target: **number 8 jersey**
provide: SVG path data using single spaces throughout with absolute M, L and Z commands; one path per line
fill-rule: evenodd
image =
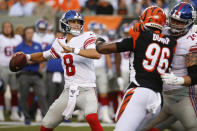
M 152 32 L 154 31 L 146 28 L 144 28 L 137 31 L 134 31 L 132 28 L 129 32 L 131 36 L 130 38 L 123 39 L 122 41 L 117 43 L 117 46 L 118 52 L 129 51 L 131 51 L 132 55 L 130 55 L 130 82 L 132 82 L 137 86 L 148 88 L 149 88 L 157 92 L 161 92 L 163 83 L 161 79 L 160 75 L 166 72 L 167 72 L 172 60 L 174 50 L 176 45 L 176 41 L 170 36 L 165 35 L 158 32 Z
M 66 42 L 66 38 L 65 37 L 61 38 L 57 38 L 54 42 L 50 50 L 50 52 L 53 58 L 61 58 L 62 62 L 62 66 L 64 70 L 65 86 L 65 87 L 69 87 L 70 85 L 77 84 L 82 87 L 96 87 L 95 80 L 94 64 L 94 60 L 89 58 L 87 58 L 77 55 L 73 53 L 62 53 L 63 50 L 61 46 L 59 45 L 58 40 L 62 43 L 68 46 L 73 48 L 86 49 L 95 49 L 95 47 L 96 35 L 92 32 L 86 32 L 78 36 L 74 37 L 68 42 Z

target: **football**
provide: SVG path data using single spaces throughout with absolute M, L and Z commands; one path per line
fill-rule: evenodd
M 9 65 L 9 67 L 12 72 L 16 72 L 22 69 L 23 69 L 23 68 L 27 63 L 26 55 L 24 53 L 18 52 L 20 53 L 16 53 L 11 59 Z

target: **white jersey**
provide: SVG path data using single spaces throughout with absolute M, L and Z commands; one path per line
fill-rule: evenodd
M 55 38 L 53 35 L 47 33 L 43 34 L 42 34 L 35 32 L 33 36 L 33 41 L 39 43 L 42 47 L 43 50 L 45 50 L 47 46 L 51 44 L 51 42 L 52 44 Z
M 96 68 L 101 67 L 105 67 L 106 65 L 106 55 L 102 54 L 101 55 L 100 59 L 98 59 L 94 60 L 95 69 Z M 108 37 L 106 36 L 98 36 L 96 37 L 100 37 L 103 38 L 107 43 L 108 41 Z
M 181 76 L 181 77 L 186 75 L 188 74 L 185 59 L 186 54 L 187 54 L 194 49 L 196 49 L 197 47 L 197 34 L 190 30 L 187 34 L 183 36 L 178 39 L 177 40 L 177 45 L 175 53 L 173 57 L 172 63 L 171 66 L 172 67 L 171 70 L 176 76 Z M 165 90 L 179 89 L 177 88 L 183 88 L 186 86 L 177 86 L 165 85 L 165 83 L 163 87 L 165 92 Z
M 21 43 L 22 41 L 22 40 L 21 36 L 17 35 L 16 34 L 13 38 L 9 38 L 5 36 L 2 34 L 0 34 L 0 60 L 1 58 L 0 66 L 3 66 L 8 67 L 9 63 L 9 62 L 11 58 L 14 53 L 14 51 L 15 47 Z
M 50 50 L 51 54 L 53 58 L 61 58 L 62 62 L 62 66 L 64 70 L 65 83 L 65 87 L 68 87 L 74 84 L 76 84 L 81 87 L 96 87 L 96 85 L 95 81 L 96 81 L 94 69 L 94 60 L 89 58 L 87 58 L 77 55 L 73 53 L 62 53 L 63 50 L 61 46 L 59 45 L 58 40 L 62 43 L 67 45 L 73 48 L 86 49 L 95 49 L 95 47 L 96 35 L 92 32 L 86 32 L 78 36 L 74 37 L 67 43 L 66 42 L 66 38 L 57 38 L 54 42 Z

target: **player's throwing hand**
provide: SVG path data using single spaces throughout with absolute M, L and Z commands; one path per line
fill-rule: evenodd
M 72 52 L 72 48 L 68 46 L 63 45 L 58 39 L 58 42 L 63 49 L 62 53 L 68 53 Z

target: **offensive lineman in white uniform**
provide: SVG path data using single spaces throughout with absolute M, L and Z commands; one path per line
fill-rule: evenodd
M 191 28 L 194 23 L 196 13 L 192 5 L 188 3 L 183 2 L 176 5 L 171 11 L 170 16 L 170 20 L 169 24 L 170 28 L 167 33 L 174 36 L 177 40 L 177 45 L 176 49 L 171 66 L 171 73 L 167 73 L 161 77 L 163 77 L 164 85 L 163 84 L 164 90 L 164 105 L 162 110 L 158 116 L 146 126 L 143 131 L 160 131 L 155 128 L 151 128 L 153 126 L 173 116 L 181 122 L 184 127 L 186 131 L 197 131 L 197 101 L 196 97 L 197 93 L 197 88 L 193 85 L 197 83 L 197 54 L 197 34 L 192 31 Z M 148 130 L 150 128 L 152 129 Z
M 61 38 L 57 38 L 54 42 L 51 49 L 47 51 L 39 53 L 29 54 L 31 55 L 26 55 L 28 60 L 36 62 L 42 62 L 46 60 L 52 58 L 62 58 L 62 64 L 64 71 L 65 87 L 62 93 L 58 99 L 52 104 L 47 113 L 43 119 L 42 125 L 40 129 L 42 131 L 51 131 L 61 123 L 64 119 L 69 119 L 72 115 L 74 109 L 80 109 L 85 112 L 85 117 L 90 126 L 93 131 L 103 131 L 98 119 L 98 113 L 97 115 L 98 107 L 97 98 L 95 90 L 96 85 L 95 80 L 95 75 L 94 68 L 93 59 L 99 59 L 100 55 L 95 49 L 95 45 L 96 35 L 92 32 L 86 32 L 82 34 L 84 22 L 82 17 L 80 13 L 74 10 L 70 10 L 65 13 L 60 20 L 61 27 L 66 33 L 65 37 Z

